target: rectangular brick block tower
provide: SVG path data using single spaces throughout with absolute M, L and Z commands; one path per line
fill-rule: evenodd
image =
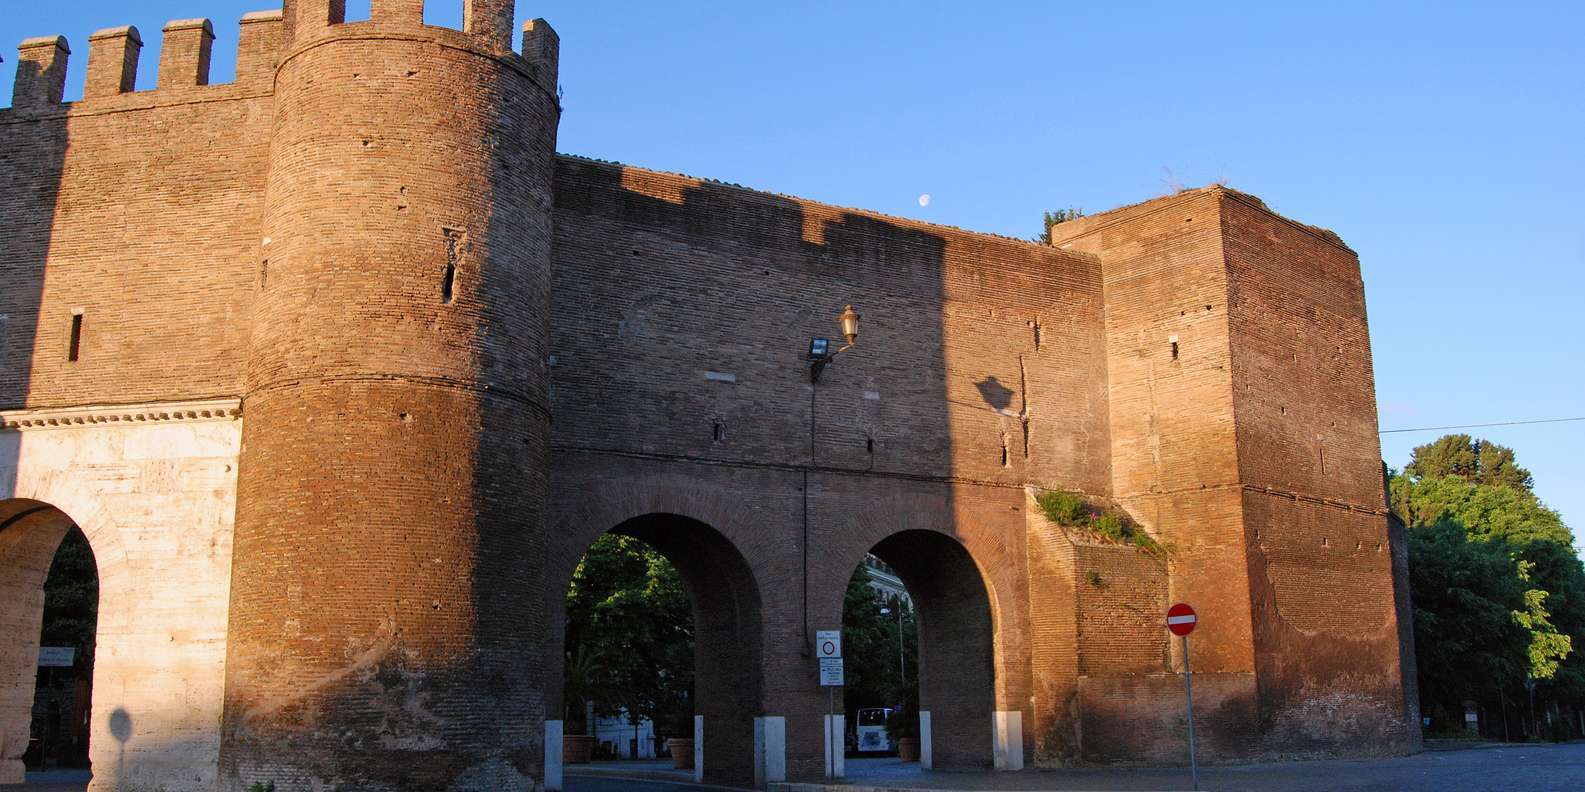
M 1052 229 L 1053 246 L 1099 256 L 1105 287 L 1114 495 L 1176 550 L 1170 565 L 1170 599 L 1194 603 L 1201 619 L 1194 637 L 1195 688 L 1219 702 L 1207 748 L 1220 755 L 1322 755 L 1342 749 L 1400 753 L 1412 743 L 1399 664 L 1399 619 L 1391 585 L 1393 556 L 1385 512 L 1363 289 L 1356 255 L 1333 233 L 1282 218 L 1252 196 L 1212 186 L 1061 224 Z M 1119 706 L 1143 715 L 1144 701 L 1122 706 L 1115 690 L 1085 701 L 1103 712 Z M 1112 729 L 1130 719 L 1105 718 Z

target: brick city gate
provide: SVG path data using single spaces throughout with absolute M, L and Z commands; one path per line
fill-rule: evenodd
M 1169 600 L 1191 601 L 1201 615 L 1195 659 L 1203 754 L 1219 759 L 1397 753 L 1412 749 L 1417 717 L 1404 683 L 1403 557 L 1387 526 L 1359 261 L 1334 233 L 1279 217 L 1256 198 L 1220 187 L 1190 190 L 1056 226 L 1046 246 L 556 153 L 558 37 L 542 19 L 524 25 L 522 52 L 512 52 L 512 2 L 468 1 L 463 31 L 422 25 L 422 0 L 377 1 L 370 21 L 347 22 L 333 0 L 298 0 L 242 20 L 235 81 L 209 81 L 213 28 L 203 19 L 166 25 L 157 88 L 134 90 L 140 33 L 112 27 L 90 36 L 83 101 L 62 103 L 69 46 L 58 36 L 22 42 L 13 105 L 0 119 L 0 500 L 48 504 L 85 529 L 99 563 L 104 598 L 92 723 L 95 788 L 304 788 L 526 790 L 547 781 L 546 716 L 559 708 L 559 600 L 576 557 L 603 531 L 643 534 L 695 575 L 715 694 L 702 689 L 706 778 L 818 777 L 825 698 L 805 650 L 814 630 L 839 624 L 846 577 L 873 547 L 918 591 L 936 763 L 1177 762 L 1183 753 L 1177 661 L 1158 617 Z M 1121 509 L 1173 550 L 1165 561 L 1046 521 L 1033 497 L 1060 488 Z M 806 354 L 847 302 L 864 315 L 860 339 L 812 384 Z M 3 648 L 8 703 L 22 693 L 31 637 Z M 15 718 L 0 725 L 0 769 L 18 771 Z

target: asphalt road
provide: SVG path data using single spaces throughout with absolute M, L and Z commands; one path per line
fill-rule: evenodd
M 1201 768 L 1200 789 L 1215 792 L 1511 792 L 1579 792 L 1585 789 L 1585 746 L 1584 742 L 1559 745 L 1515 746 L 1421 753 L 1416 756 L 1366 761 L 1315 761 Z M 920 773 L 915 765 L 902 765 L 894 759 L 848 760 L 849 785 L 874 785 L 891 789 L 988 790 L 1021 790 L 1027 792 L 1190 790 L 1189 768 L 1145 769 L 1072 769 L 1015 773 Z M 721 788 L 669 782 L 567 776 L 567 792 L 718 792 Z

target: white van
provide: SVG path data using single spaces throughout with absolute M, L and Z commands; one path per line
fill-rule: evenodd
M 856 732 L 856 750 L 861 753 L 878 752 L 891 752 L 894 748 L 886 729 L 887 719 L 892 710 L 888 708 L 860 708 L 857 713 Z

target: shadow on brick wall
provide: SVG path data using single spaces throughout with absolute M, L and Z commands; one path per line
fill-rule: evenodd
M 51 246 L 57 200 L 67 145 L 66 117 L 57 113 L 40 116 L 21 109 L 0 110 L 0 409 L 16 409 L 27 405 L 34 355 L 57 352 L 64 357 L 70 350 L 36 350 L 42 323 L 53 318 L 69 321 L 69 317 L 42 317 L 40 313 L 46 262 Z M 18 64 L 18 84 L 43 81 L 38 62 L 24 61 Z M 6 460 L 0 460 L 0 471 L 6 468 Z
M 707 755 L 705 768 L 732 766 L 717 782 L 743 782 L 750 765 L 749 718 L 762 715 L 786 716 L 788 775 L 816 779 L 823 773 L 822 720 L 827 704 L 807 652 L 815 630 L 839 626 L 846 582 L 871 542 L 849 528 L 855 512 L 874 502 L 924 496 L 935 513 L 955 514 L 950 478 L 956 475 L 947 379 L 948 239 L 928 227 L 717 183 L 572 157 L 557 162 L 552 341 L 552 526 L 567 524 L 574 537 L 551 531 L 551 568 L 572 568 L 592 537 L 612 526 L 579 524 L 591 501 L 619 498 L 638 488 L 676 486 L 719 506 L 722 518 L 705 520 L 746 559 L 766 597 L 758 604 L 765 627 L 763 698 L 756 709 L 735 713 L 743 738 L 724 745 L 707 737 Z M 980 632 L 963 628 L 948 610 L 920 614 L 930 629 L 921 647 L 926 708 L 968 706 L 977 716 L 936 720 L 937 743 L 983 748 L 983 756 L 937 754 L 948 764 L 989 765 L 991 690 L 989 619 L 983 587 L 969 609 L 982 616 Z M 929 575 L 962 561 L 979 584 L 961 544 L 899 541 L 885 546 L 924 588 Z M 842 345 L 836 316 L 849 303 L 862 315 L 858 345 L 838 357 L 813 384 L 807 357 L 812 337 Z M 985 664 L 985 679 L 961 685 L 963 659 Z M 986 395 L 1007 405 L 1011 392 Z M 546 651 L 558 677 L 560 658 Z M 700 688 L 700 709 L 713 706 Z

